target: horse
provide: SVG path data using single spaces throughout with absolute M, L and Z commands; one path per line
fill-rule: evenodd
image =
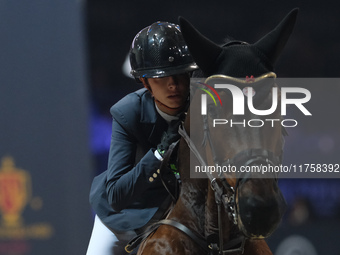
M 285 209 L 285 201 L 279 188 L 276 173 L 262 175 L 255 172 L 239 172 L 241 168 L 259 168 L 263 166 L 278 166 L 282 160 L 285 130 L 278 120 L 282 119 L 279 106 L 267 116 L 254 113 L 248 109 L 244 109 L 243 115 L 233 115 L 236 106 L 235 91 L 242 91 L 242 97 L 251 98 L 255 109 L 263 110 L 270 108 L 275 98 L 280 106 L 279 90 L 275 82 L 274 64 L 292 33 L 298 10 L 294 9 L 271 31 L 254 44 L 232 40 L 221 46 L 204 37 L 193 25 L 183 18 L 179 18 L 180 27 L 189 49 L 203 76 L 208 77 L 195 91 L 184 123 L 179 131 L 182 137 L 179 142 L 177 156 L 181 185 L 179 196 L 177 201 L 165 220 L 161 220 L 139 247 L 137 255 L 152 254 L 174 255 L 205 254 L 273 254 L 264 239 L 272 234 L 280 223 Z M 211 97 L 207 98 L 206 93 L 208 88 L 219 96 L 220 104 L 216 104 Z M 206 178 L 194 176 L 197 165 Z M 204 169 L 213 169 L 212 166 L 223 168 L 229 171 L 204 171 Z M 203 113 L 202 106 L 203 98 L 205 98 L 206 114 Z M 225 90 L 224 84 L 231 84 L 235 86 Z

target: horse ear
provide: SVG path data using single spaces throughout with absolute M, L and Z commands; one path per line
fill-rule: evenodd
M 222 51 L 222 47 L 216 44 L 204 36 L 197 30 L 196 30 L 194 26 L 185 19 L 183 17 L 179 17 L 179 22 L 180 26 L 184 39 L 193 58 L 196 63 L 200 68 L 204 72 L 208 72 L 214 64 L 217 58 Z
M 271 62 L 274 65 L 290 36 L 294 27 L 296 20 L 297 14 L 299 9 L 295 8 L 278 24 L 276 28 L 263 37 L 257 42 L 254 45 L 258 47 L 268 58 Z

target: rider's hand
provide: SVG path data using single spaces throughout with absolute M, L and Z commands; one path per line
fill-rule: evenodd
M 180 135 L 178 132 L 179 127 L 182 121 L 181 117 L 180 119 L 171 121 L 168 127 L 167 131 L 164 132 L 161 138 L 161 142 L 157 145 L 157 150 L 159 154 L 163 157 L 166 152 L 171 144 L 179 139 L 180 139 Z

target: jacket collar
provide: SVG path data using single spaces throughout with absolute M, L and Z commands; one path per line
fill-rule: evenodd
M 156 122 L 159 117 L 160 117 L 156 110 L 154 100 L 150 92 L 146 89 L 142 89 L 144 90 L 144 92 L 141 96 L 141 115 L 140 122 L 143 123 L 148 123 L 152 124 Z

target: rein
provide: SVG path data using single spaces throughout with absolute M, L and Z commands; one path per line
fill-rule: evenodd
M 216 244 L 210 244 L 209 247 L 212 251 L 212 254 L 230 254 L 235 252 L 239 252 L 243 253 L 244 250 L 245 238 L 240 239 L 241 245 L 239 248 L 226 250 L 221 251 L 220 247 L 224 248 L 223 247 L 223 239 L 222 216 L 222 210 L 221 206 L 223 205 L 228 214 L 229 219 L 237 226 L 237 216 L 235 202 L 235 189 L 224 179 L 222 179 L 223 186 L 224 186 L 227 192 L 226 194 L 223 194 L 223 188 L 218 185 L 217 180 L 208 170 L 206 173 L 208 178 L 209 178 L 212 190 L 215 192 L 215 199 L 218 209 L 218 215 L 219 235 L 219 247 Z M 182 124 L 179 128 L 179 134 L 183 137 L 191 151 L 193 152 L 198 160 L 202 166 L 206 167 L 207 164 L 199 152 L 187 133 Z

